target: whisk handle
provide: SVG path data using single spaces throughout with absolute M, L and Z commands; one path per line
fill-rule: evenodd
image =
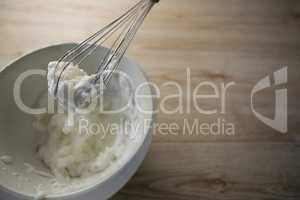
M 161 0 L 150 0 L 154 3 L 157 3 Z

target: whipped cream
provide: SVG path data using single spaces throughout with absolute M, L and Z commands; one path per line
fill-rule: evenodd
M 102 172 L 108 168 L 122 156 L 129 143 L 130 134 L 124 125 L 126 123 L 131 123 L 136 120 L 135 107 L 132 95 L 132 90 L 127 80 L 118 74 L 112 76 L 110 87 L 105 90 L 101 101 L 103 104 L 96 107 L 88 113 L 80 114 L 73 110 L 67 113 L 47 114 L 38 118 L 36 124 L 44 129 L 47 135 L 46 139 L 39 147 L 38 154 L 54 175 L 59 178 L 74 178 L 87 177 Z M 65 91 L 68 90 L 74 91 L 83 84 L 87 84 L 92 77 L 77 66 L 71 64 L 66 69 L 62 75 L 58 85 L 57 96 L 58 100 L 65 100 Z M 50 96 L 54 96 L 55 89 L 56 85 L 62 65 L 58 65 L 58 71 L 56 68 L 58 62 L 50 62 L 48 68 L 48 91 Z M 115 113 L 103 112 L 104 107 L 106 111 L 119 109 L 121 107 L 125 108 Z M 70 114 L 73 118 L 73 124 L 69 124 L 69 120 Z M 65 103 L 60 105 L 65 107 Z M 63 101 L 69 103 L 71 101 Z

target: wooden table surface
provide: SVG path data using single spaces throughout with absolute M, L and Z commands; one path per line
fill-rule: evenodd
M 157 116 L 157 124 L 180 124 L 177 134 L 155 134 L 150 151 L 141 167 L 129 183 L 111 199 L 169 199 L 173 200 L 194 199 L 234 199 L 238 200 L 249 199 L 257 200 L 262 199 L 300 199 L 300 137 L 299 133 L 300 121 L 299 85 L 300 75 L 300 1 L 295 0 L 162 0 L 149 16 L 127 54 L 139 62 L 153 82 L 159 86 L 161 93 L 159 104 L 167 94 L 174 93 L 174 87 L 163 85 L 166 81 L 177 82 L 183 89 L 183 104 L 191 101 L 187 94 L 186 70 L 190 69 L 192 89 L 202 82 L 208 81 L 220 88 L 222 83 L 236 82 L 226 93 L 225 113 L 221 113 L 221 104 L 219 99 L 202 99 L 198 103 L 202 109 L 217 109 L 217 113 L 210 115 L 202 114 L 193 109 L 189 112 L 170 114 L 159 112 Z M 0 65 L 3 66 L 13 59 L 31 50 L 57 43 L 79 41 L 88 36 L 130 7 L 136 1 L 124 0 L 58 0 L 46 1 L 0 0 Z M 254 116 L 250 108 L 250 96 L 252 88 L 261 79 L 284 66 L 288 66 L 288 133 L 282 134 L 265 125 Z M 198 119 L 202 123 L 214 123 L 218 118 L 235 125 L 235 135 L 184 133 L 185 119 L 190 122 Z M 258 93 L 254 107 L 261 113 L 270 117 L 274 115 L 274 88 Z M 179 99 L 169 99 L 165 103 L 170 110 L 179 103 Z M 203 87 L 202 92 L 210 93 L 213 88 Z

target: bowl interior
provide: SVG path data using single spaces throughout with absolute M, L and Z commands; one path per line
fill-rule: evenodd
M 33 75 L 26 78 L 21 86 L 21 93 L 20 98 L 25 105 L 31 108 L 37 108 L 36 102 L 47 90 L 47 80 L 46 76 L 48 63 L 59 58 L 65 52 L 76 44 L 63 44 L 44 48 L 33 52 L 15 61 L 6 67 L 0 74 L 0 91 L 1 95 L 0 102 L 0 156 L 7 155 L 12 156 L 14 160 L 13 164 L 0 168 L 0 185 L 2 190 L 8 191 L 24 198 L 36 196 L 37 191 L 37 187 L 43 187 L 42 190 L 50 186 L 49 178 L 27 173 L 24 163 L 29 163 L 42 171 L 49 170 L 37 159 L 36 152 L 36 131 L 32 125 L 35 116 L 31 114 L 27 114 L 19 108 L 16 103 L 14 93 L 15 83 L 20 74 L 29 70 L 36 70 L 41 75 Z M 114 166 L 109 170 L 91 177 L 81 189 L 71 190 L 63 194 L 50 194 L 49 197 L 65 196 L 76 193 L 95 186 L 106 181 L 124 165 L 125 165 L 138 150 L 142 144 L 145 137 L 149 132 L 143 123 L 138 129 L 139 136 L 132 141 L 133 150 L 125 156 L 120 158 L 119 164 Z M 134 89 L 143 83 L 148 83 L 138 64 L 125 57 L 122 61 L 119 69 L 127 74 L 132 82 Z M 100 58 L 107 50 L 102 47 L 98 47 L 95 54 L 81 64 L 87 72 L 91 73 L 95 71 Z M 140 112 L 141 119 L 141 123 L 146 120 L 150 123 L 152 119 L 153 103 L 151 98 L 146 98 L 142 99 L 137 99 L 137 104 L 147 112 Z M 144 85 L 140 92 L 144 95 L 152 95 L 149 85 Z

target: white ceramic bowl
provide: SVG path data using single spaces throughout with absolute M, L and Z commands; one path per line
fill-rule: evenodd
M 63 53 L 76 45 L 71 43 L 51 46 L 37 50 L 18 59 L 5 67 L 0 73 L 0 156 L 5 155 L 11 155 L 14 159 L 14 163 L 4 169 L 0 170 L 0 199 L 10 200 L 33 199 L 36 197 L 36 186 L 49 182 L 46 178 L 32 174 L 26 175 L 24 163 L 30 163 L 40 169 L 47 170 L 36 157 L 35 149 L 35 139 L 34 130 L 32 126 L 32 116 L 21 111 L 14 101 L 13 90 L 15 81 L 20 74 L 28 69 L 47 70 L 47 66 L 48 62 L 58 59 Z M 93 200 L 99 200 L 106 199 L 114 194 L 128 181 L 138 168 L 147 153 L 151 140 L 151 132 L 150 128 L 141 126 L 139 131 L 142 135 L 135 148 L 130 154 L 121 158 L 119 164 L 107 173 L 103 175 L 95 175 L 89 184 L 82 188 L 62 194 L 52 194 L 46 198 L 59 200 L 64 199 L 80 200 L 84 199 Z M 22 86 L 21 99 L 29 106 L 34 106 L 36 101 L 41 93 L 47 91 L 47 81 L 45 76 L 32 76 L 27 79 Z M 138 64 L 125 57 L 121 63 L 120 69 L 132 78 L 134 87 L 148 81 Z M 98 61 L 97 55 L 85 61 L 85 66 L 90 66 L 86 70 L 89 72 L 94 72 Z M 146 110 L 153 111 L 153 99 L 149 98 L 144 100 L 139 104 Z M 143 119 L 153 122 L 153 112 L 141 113 Z M 147 84 L 143 88 L 143 94 L 152 95 L 151 89 Z M 104 48 L 98 47 L 96 54 L 102 56 Z M 25 181 L 26 176 L 32 181 L 29 182 Z M 20 178 L 15 172 L 23 174 Z

